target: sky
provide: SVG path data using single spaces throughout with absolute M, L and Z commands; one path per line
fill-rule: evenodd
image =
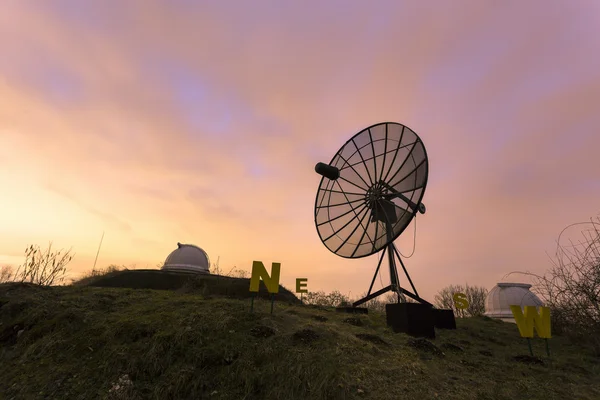
M 313 167 L 318 161 L 328 162 L 351 136 L 375 122 L 394 121 L 407 125 L 421 137 L 429 155 L 429 180 L 423 199 L 428 213 L 417 217 L 415 253 L 404 261 L 420 295 L 430 301 L 443 286 L 464 283 L 491 288 L 513 270 L 542 273 L 552 266 L 547 254 L 555 251 L 557 235 L 567 225 L 594 217 L 600 213 L 600 132 L 600 3 L 594 0 L 420 1 L 275 1 L 107 0 L 103 2 L 4 0 L 0 20 L 0 264 L 19 265 L 28 244 L 74 249 L 68 276 L 75 277 L 92 268 L 102 233 L 104 237 L 97 267 L 113 264 L 155 269 L 180 242 L 200 245 L 225 271 L 233 267 L 249 271 L 253 260 L 281 263 L 281 284 L 293 290 L 296 277 L 308 278 L 308 291 L 338 290 L 354 298 L 367 290 L 379 258 L 346 259 L 333 254 L 321 243 L 314 223 L 314 203 L 320 180 Z M 414 221 L 395 243 L 405 256 L 413 252 Z M 385 272 L 375 287 L 386 286 L 389 277 Z

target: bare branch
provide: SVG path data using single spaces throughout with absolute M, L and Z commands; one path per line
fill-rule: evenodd
M 590 222 L 582 222 L 569 225 L 559 233 L 555 255 L 551 260 L 551 268 L 542 276 L 526 272 L 513 272 L 529 275 L 535 278 L 535 290 L 552 310 L 553 316 L 553 326 L 559 332 L 568 332 L 580 335 L 585 335 L 600 330 L 600 220 L 596 221 L 590 218 Z M 575 244 L 573 239 L 569 239 L 567 244 L 562 244 L 562 239 L 568 228 L 581 226 L 580 237 Z
M 0 270 L 0 283 L 3 283 L 10 282 L 13 278 L 15 274 L 14 274 L 12 266 L 8 265 L 4 265 Z
M 472 286 L 467 284 L 463 285 L 450 285 L 440 290 L 434 298 L 437 308 L 452 309 L 455 315 L 460 318 L 482 315 L 485 311 L 485 302 L 487 295 L 487 288 Z M 467 309 L 461 309 L 456 307 L 454 300 L 455 293 L 461 293 L 465 294 L 469 304 Z
M 14 275 L 15 280 L 21 282 L 26 282 L 44 286 L 50 286 L 56 283 L 63 283 L 66 272 L 66 265 L 72 260 L 73 256 L 70 249 L 64 253 L 60 250 L 56 252 L 52 252 L 52 243 L 50 242 L 46 251 L 42 252 L 39 246 L 29 245 L 25 251 L 25 261 L 17 270 Z

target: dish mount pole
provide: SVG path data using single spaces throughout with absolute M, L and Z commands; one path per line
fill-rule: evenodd
M 401 297 L 400 284 L 397 270 L 395 260 L 395 249 L 391 238 L 392 226 L 388 221 L 387 226 L 387 234 L 389 243 L 387 247 L 391 286 L 391 290 L 397 294 L 397 299 L 399 304 Z
M 411 279 L 399 253 L 392 240 L 383 250 L 379 260 L 378 265 L 372 280 L 367 296 L 353 303 L 352 307 L 357 307 L 362 304 L 387 292 L 392 291 L 396 293 L 398 297 L 398 303 L 400 303 L 401 295 L 405 295 L 422 304 L 431 306 L 433 305 L 420 297 Z M 391 285 L 371 294 L 372 289 L 380 268 L 382 262 L 386 254 L 387 251 Z M 401 287 L 396 264 L 396 256 L 411 286 L 413 293 Z M 386 221 L 388 239 L 391 235 L 392 231 L 390 223 Z

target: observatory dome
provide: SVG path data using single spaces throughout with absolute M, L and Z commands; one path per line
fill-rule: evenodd
M 178 248 L 170 253 L 161 269 L 167 271 L 183 271 L 188 272 L 203 273 L 205 274 L 210 273 L 209 270 L 210 263 L 209 258 L 206 252 L 200 248 L 194 245 L 177 243 Z
M 497 318 L 507 322 L 515 322 L 510 307 L 511 305 L 530 306 L 543 306 L 543 302 L 533 293 L 529 290 L 532 285 L 520 283 L 499 283 L 488 293 L 485 304 L 485 315 L 492 318 Z

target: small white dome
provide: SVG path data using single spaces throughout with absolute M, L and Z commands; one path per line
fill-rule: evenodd
M 513 305 L 519 305 L 523 308 L 525 306 L 543 306 L 543 302 L 533 293 L 529 290 L 532 285 L 520 283 L 498 283 L 488 294 L 486 299 L 484 315 L 493 318 L 498 318 L 510 322 L 514 322 L 514 318 L 510 306 Z
M 209 273 L 210 261 L 206 252 L 200 248 L 194 245 L 177 243 L 178 248 L 169 254 L 161 270 L 174 271 L 183 271 L 201 273 Z

